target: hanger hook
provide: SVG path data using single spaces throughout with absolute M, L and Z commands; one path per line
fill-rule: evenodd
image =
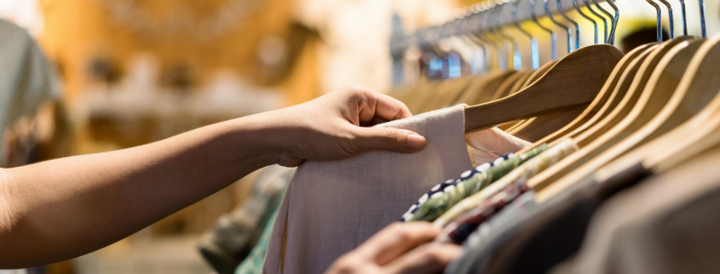
M 569 54 L 572 50 L 572 39 L 570 29 L 569 27 L 565 25 L 560 23 L 556 20 L 554 18 L 549 8 L 549 0 L 543 0 L 544 2 L 544 10 L 549 19 L 557 26 L 565 30 L 567 37 L 567 53 Z
M 557 0 L 557 7 L 559 12 L 563 17 L 566 20 L 574 26 L 575 30 L 575 49 L 579 49 L 580 41 L 580 28 L 578 23 L 570 18 L 565 12 L 563 7 L 562 6 L 562 0 Z
M 441 64 L 440 75 L 442 79 L 446 79 L 450 78 L 449 76 L 449 72 L 452 71 L 452 65 L 450 61 L 451 56 L 449 52 L 444 51 L 440 46 L 440 44 L 445 37 L 447 37 L 447 33 L 451 28 L 453 20 L 447 21 L 442 24 L 437 32 L 435 39 L 436 47 L 435 45 L 436 50 L 440 53 L 439 57 Z
M 498 20 L 496 14 L 497 8 L 496 10 L 497 4 L 494 3 L 489 6 L 488 17 L 491 22 L 490 26 L 488 30 L 498 39 L 503 49 L 504 66 L 503 69 L 507 69 L 507 64 L 509 60 L 509 54 L 510 50 L 507 41 L 508 39 L 502 33 L 498 31 L 499 27 Z
M 702 38 L 706 38 L 706 31 L 705 12 L 705 7 L 704 0 L 698 0 L 699 2 L 700 14 L 701 24 Z
M 681 5 L 681 14 L 683 26 L 683 34 L 684 36 L 688 36 L 687 22 L 686 13 L 686 7 L 685 0 L 679 0 L 679 1 Z
M 485 2 L 482 3 L 480 3 L 480 11 L 478 15 L 483 17 L 478 21 L 478 26 L 482 25 L 485 27 L 479 27 L 479 31 L 478 36 L 481 40 L 483 36 L 488 40 L 490 45 L 491 44 L 494 51 L 494 68 L 506 69 L 504 61 L 501 57 L 500 48 L 498 47 L 498 43 L 494 36 L 492 36 L 490 31 L 492 26 L 488 22 L 489 8 Z
M 491 40 L 498 44 L 502 49 L 502 53 L 496 46 L 496 57 L 498 64 L 499 69 L 503 70 L 507 70 L 507 61 L 506 59 L 509 53 L 506 44 L 501 36 L 499 39 L 495 39 L 499 37 L 495 31 L 495 27 L 493 24 L 494 20 L 493 16 L 494 6 L 495 5 L 483 4 L 486 5 L 484 13 L 485 17 L 485 23 L 487 27 L 486 34 L 488 38 L 492 38 Z
M 598 44 L 599 43 L 598 34 L 598 27 L 597 22 L 596 22 L 591 18 L 583 12 L 578 4 L 577 0 L 573 0 L 573 4 L 576 10 L 581 16 L 589 21 L 593 24 L 594 28 L 594 44 Z
M 468 19 L 468 30 L 466 37 L 481 48 L 483 52 L 480 67 L 480 72 L 488 72 L 488 58 L 489 54 L 486 45 L 493 45 L 481 37 L 481 28 L 482 20 L 480 14 L 479 4 L 471 5 L 470 9 L 471 15 Z M 473 18 L 475 22 L 473 25 Z
M 657 23 L 656 21 L 657 37 L 657 41 L 659 42 L 663 42 L 662 23 L 662 15 L 661 10 L 658 4 L 655 3 L 651 0 L 644 0 L 648 3 L 653 6 L 656 10 L 656 17 Z
M 607 16 L 607 18 L 610 18 L 610 24 L 613 25 L 612 28 L 614 28 L 614 20 L 613 15 L 605 9 L 599 4 L 598 0 L 592 0 L 595 5 L 603 14 Z M 606 21 L 605 23 L 606 33 L 606 37 L 605 37 L 607 45 L 608 44 L 612 45 L 615 43 L 611 42 L 610 37 L 607 32 L 608 26 Z M 612 31 L 610 31 L 610 34 L 612 34 Z
M 477 11 L 474 4 L 468 8 L 467 14 L 465 22 L 465 29 L 463 37 L 465 40 L 475 45 L 481 52 L 481 56 L 480 60 L 476 60 L 473 63 L 472 73 L 474 74 L 483 73 L 487 72 L 487 49 L 485 46 L 484 41 L 482 41 L 477 38 L 473 39 L 473 34 L 477 33 L 477 29 L 478 25 L 472 21 L 480 18 L 477 15 Z M 477 66 L 479 61 L 479 67 Z
M 618 7 L 615 5 L 613 0 L 607 0 L 607 2 L 615 12 L 614 18 L 613 20 L 613 24 L 610 35 L 609 40 L 611 45 L 615 45 L 615 35 L 620 15 Z
M 459 23 L 459 34 L 458 38 L 461 39 L 467 43 L 475 46 L 481 53 L 482 58 L 478 59 L 474 58 L 469 59 L 469 63 L 471 71 L 471 74 L 485 73 L 486 71 L 485 62 L 483 62 L 485 59 L 486 51 L 485 47 L 478 42 L 472 39 L 471 35 L 474 31 L 472 21 L 475 17 L 474 6 L 471 6 L 464 9 L 462 17 Z
M 590 2 L 587 0 L 583 0 L 583 1 L 585 5 L 592 14 L 603 21 L 604 25 L 604 30 L 603 43 L 607 43 L 608 37 L 608 24 L 605 18 L 605 17 L 602 16 L 597 12 L 595 10 L 592 6 Z
M 515 26 L 519 31 L 530 39 L 531 66 L 533 70 L 537 70 L 539 67 L 539 58 L 538 45 L 537 41 L 529 32 L 522 28 L 520 24 L 517 19 L 517 10 L 520 0 L 513 0 L 511 7 L 512 18 Z
M 530 11 L 531 17 L 534 22 L 538 27 L 547 32 L 551 35 L 551 48 L 552 60 L 556 60 L 557 58 L 557 38 L 555 34 L 552 30 L 547 28 L 541 24 L 537 18 L 536 13 L 535 15 L 536 0 L 529 0 Z
M 505 39 L 505 41 L 510 41 L 512 48 L 512 62 L 514 70 L 520 70 L 522 67 L 522 62 L 519 49 L 519 46 L 516 39 L 507 35 L 503 32 L 501 24 L 499 19 L 505 5 L 505 3 L 501 3 L 496 5 L 493 9 L 497 9 L 497 11 L 493 11 L 495 15 L 496 34 L 497 32 L 501 38 Z
M 445 51 L 438 47 L 437 47 L 439 52 L 442 53 L 441 62 L 442 60 L 442 66 L 446 69 L 442 69 L 440 74 L 443 79 L 457 78 L 461 76 L 462 67 L 461 62 L 462 64 L 461 58 L 456 52 L 450 51 Z M 447 38 L 452 37 L 456 34 L 457 30 L 456 26 L 459 19 L 457 17 L 442 24 L 439 33 L 437 41 L 438 45 L 442 40 Z
M 671 39 L 673 39 L 675 37 L 674 18 L 672 7 L 668 1 L 666 0 L 657 0 L 664 4 L 667 7 L 669 20 L 669 34 Z

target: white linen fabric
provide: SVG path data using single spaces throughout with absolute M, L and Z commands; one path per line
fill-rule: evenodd
M 327 162 L 307 162 L 298 168 L 291 182 L 279 211 L 269 244 L 262 273 L 322 273 L 340 256 L 357 247 L 382 228 L 399 219 L 407 207 L 436 184 L 450 178 L 456 178 L 463 172 L 473 167 L 469 156 L 464 129 L 464 104 L 423 114 L 411 118 L 389 122 L 379 126 L 400 128 L 414 131 L 426 137 L 429 145 L 421 152 L 410 154 L 377 151 L 363 154 L 350 159 Z M 495 154 L 514 152 L 530 144 L 496 129 L 491 129 L 468 135 L 468 140 L 479 140 L 483 143 L 474 142 L 470 145 L 473 157 L 496 158 Z

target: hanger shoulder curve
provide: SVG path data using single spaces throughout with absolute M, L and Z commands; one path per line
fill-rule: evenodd
M 527 70 L 510 89 L 510 92 L 505 96 L 512 94 L 513 94 L 523 89 L 526 85 L 525 83 L 526 83 L 535 72 L 531 70 Z
M 693 57 L 675 92 L 674 96 L 665 108 L 647 125 L 657 134 L 656 139 L 651 135 L 638 143 L 633 150 L 604 167 L 596 173 L 595 177 L 601 182 L 630 165 L 641 163 L 645 168 L 660 172 L 692 158 L 707 150 L 720 145 L 720 79 L 716 78 L 716 65 L 720 60 L 720 35 L 702 45 Z M 564 179 L 538 193 L 539 200 L 546 200 L 569 186 L 573 181 Z M 685 105 L 683 101 L 685 97 L 692 97 L 697 105 Z M 667 118 L 674 114 L 690 118 L 682 121 Z M 672 126 L 670 130 L 666 131 L 662 130 L 663 125 Z M 687 90 L 696 94 L 684 94 Z M 687 107 L 694 108 L 698 111 L 689 110 Z M 662 112 L 672 113 L 665 116 Z M 680 101 L 672 102 L 681 97 Z M 655 122 L 666 123 L 670 124 L 659 124 Z
M 582 173 L 586 173 L 594 168 L 599 168 L 598 164 L 609 160 L 599 156 L 618 143 L 622 142 L 622 137 L 626 135 L 629 130 L 627 128 L 635 119 L 639 110 L 643 108 L 647 98 L 652 92 L 643 89 L 654 72 L 656 67 L 667 53 L 687 39 L 683 38 L 668 41 L 655 48 L 641 64 L 629 87 L 622 101 L 605 119 L 592 128 L 590 135 L 584 135 L 585 139 L 578 138 L 576 142 L 581 149 L 562 161 L 553 166 L 552 171 L 541 174 L 532 179 L 530 185 L 541 188 L 560 180 L 573 180 Z M 612 157 L 607 152 L 603 157 Z M 643 121 L 638 124 L 644 124 L 648 121 Z
M 491 101 L 494 94 L 506 80 L 512 77 L 518 72 L 514 71 L 501 71 L 499 75 L 474 90 L 469 91 L 473 96 L 469 100 L 463 103 L 474 104 L 485 103 Z
M 536 70 L 532 73 L 525 83 L 523 83 L 523 88 L 525 88 L 529 86 L 533 83 L 538 80 L 551 68 L 552 68 L 557 61 L 550 61 L 542 65 Z
M 674 97 L 668 105 L 653 122 L 657 122 L 657 128 L 648 138 L 655 138 L 686 124 L 690 124 L 693 131 L 701 131 L 701 128 L 716 128 L 712 125 L 713 117 L 720 112 L 720 77 L 717 77 L 717 65 L 720 61 L 720 35 L 717 35 L 703 44 L 693 58 L 675 92 L 678 96 Z M 652 154 L 649 161 L 653 164 L 669 159 L 686 147 L 693 144 L 685 140 L 684 144 L 672 154 L 660 153 L 656 156 Z M 691 140 L 686 135 L 684 139 Z
M 512 88 L 514 85 L 522 79 L 527 72 L 526 70 L 520 70 L 515 72 L 512 76 L 505 80 L 494 93 L 490 101 L 495 100 L 508 96 L 513 93 Z
M 645 44 L 634 49 L 627 53 L 614 69 L 604 86 L 596 100 L 588 106 L 583 114 L 574 121 L 557 131 L 546 136 L 540 140 L 517 153 L 523 153 L 545 143 L 553 144 L 577 134 L 588 128 L 597 121 L 602 119 L 603 115 L 607 112 L 609 108 L 608 104 L 616 97 L 618 91 L 616 88 L 621 79 L 625 79 L 629 69 L 630 65 L 636 63 L 634 60 L 641 58 L 650 50 L 654 44 Z
M 612 96 L 604 106 L 601 113 L 593 123 L 583 130 L 577 130 L 566 137 L 575 139 L 581 147 L 589 143 L 597 137 L 601 135 L 619 121 L 616 120 L 625 115 L 624 111 L 628 111 L 627 106 L 631 104 L 637 99 L 639 94 L 633 94 L 631 88 L 635 80 L 635 76 L 639 73 L 642 66 L 649 58 L 661 45 L 657 44 L 642 52 L 640 56 L 634 60 L 620 78 L 616 86 Z
M 515 128 L 511 134 L 519 138 L 533 142 L 537 142 L 552 133 L 566 126 L 577 119 L 588 107 L 584 105 L 575 107 L 553 113 L 539 116 L 530 120 L 520 127 Z
M 527 87 L 537 80 L 549 70 L 557 61 L 549 61 L 541 66 L 530 75 L 522 85 L 519 90 L 518 88 L 514 93 L 518 91 L 523 88 Z M 530 118 L 530 119 L 514 122 L 508 122 L 497 126 L 501 129 L 505 131 L 510 132 L 514 131 L 518 127 L 523 127 L 523 125 L 531 123 L 535 118 Z
M 586 104 L 588 104 L 594 100 L 612 70 L 623 55 L 614 47 L 607 45 L 592 45 L 573 52 L 552 66 L 542 77 L 526 88 L 514 94 L 504 98 L 483 104 L 471 106 L 465 109 L 466 122 L 465 127 L 468 132 L 488 128 L 504 122 L 535 117 L 550 112 Z
M 510 92 L 505 96 L 513 94 L 519 91 L 524 88 L 532 75 L 536 73 L 536 71 L 529 71 L 521 78 L 510 88 Z M 531 118 L 531 119 L 519 121 L 515 123 L 509 128 L 506 131 L 510 133 L 520 130 L 530 123 L 535 118 Z
M 641 97 L 628 115 L 619 124 L 588 147 L 593 149 L 584 151 L 585 155 L 580 155 L 581 159 L 574 161 L 575 167 L 570 166 L 571 172 L 565 176 L 556 180 L 559 186 L 567 185 L 581 178 L 590 174 L 617 159 L 625 163 L 629 162 L 620 158 L 624 155 L 633 155 L 633 148 L 642 151 L 642 145 L 651 141 L 671 130 L 661 130 L 661 125 L 667 113 L 678 106 L 677 99 L 684 96 L 679 85 L 692 79 L 694 83 L 708 83 L 712 81 L 693 78 L 691 69 L 692 61 L 705 56 L 698 52 L 703 40 L 679 39 L 674 43 L 666 42 L 670 48 L 657 64 L 649 77 L 642 75 L 638 77 L 638 81 L 647 82 Z M 706 94 L 716 95 L 720 85 L 716 85 L 714 90 L 704 89 Z M 687 68 L 690 73 L 683 74 L 683 68 Z M 675 146 L 675 144 L 667 143 L 665 148 Z M 543 187 L 539 182 L 535 182 L 535 186 Z M 656 63 L 652 60 L 648 60 L 646 64 Z M 676 127 L 681 123 L 675 123 L 672 127 Z M 698 110 L 689 114 L 694 115 Z M 653 136 L 653 131 L 658 134 Z M 653 56 L 654 60 L 659 56 Z M 696 84 L 694 88 L 700 88 Z

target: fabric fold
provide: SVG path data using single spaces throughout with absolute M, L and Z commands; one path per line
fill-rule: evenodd
M 289 186 L 279 211 L 269 244 L 263 270 L 264 273 L 322 273 L 339 257 L 357 247 L 378 231 L 398 219 L 409 206 L 436 184 L 472 168 L 464 130 L 464 104 L 423 114 L 411 118 L 389 122 L 378 126 L 411 130 L 425 136 L 428 141 L 427 147 L 420 152 L 408 154 L 374 151 L 345 160 L 326 162 L 307 162 L 299 167 Z M 487 151 L 498 152 L 503 149 L 487 146 Z

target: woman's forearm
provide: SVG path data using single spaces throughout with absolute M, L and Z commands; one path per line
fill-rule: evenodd
M 278 161 L 279 149 L 263 124 L 263 115 L 233 120 L 205 127 L 158 142 L 118 151 L 73 157 L 0 171 L 0 200 L 0 268 L 30 266 L 74 257 L 94 250 L 121 239 L 159 220 L 216 192 L 255 170 Z
M 0 269 L 34 266 L 71 258 L 93 251 L 125 237 L 159 220 L 216 192 L 262 166 L 278 163 L 287 166 L 297 166 L 305 160 L 329 160 L 346 158 L 368 150 L 385 150 L 403 152 L 412 152 L 424 148 L 425 138 L 408 131 L 388 128 L 367 128 L 358 126 L 380 120 L 392 120 L 411 116 L 406 107 L 397 100 L 359 87 L 352 87 L 345 91 L 332 93 L 307 103 L 279 110 L 215 124 L 147 145 L 111 152 L 65 158 L 12 169 L 0 169 Z

